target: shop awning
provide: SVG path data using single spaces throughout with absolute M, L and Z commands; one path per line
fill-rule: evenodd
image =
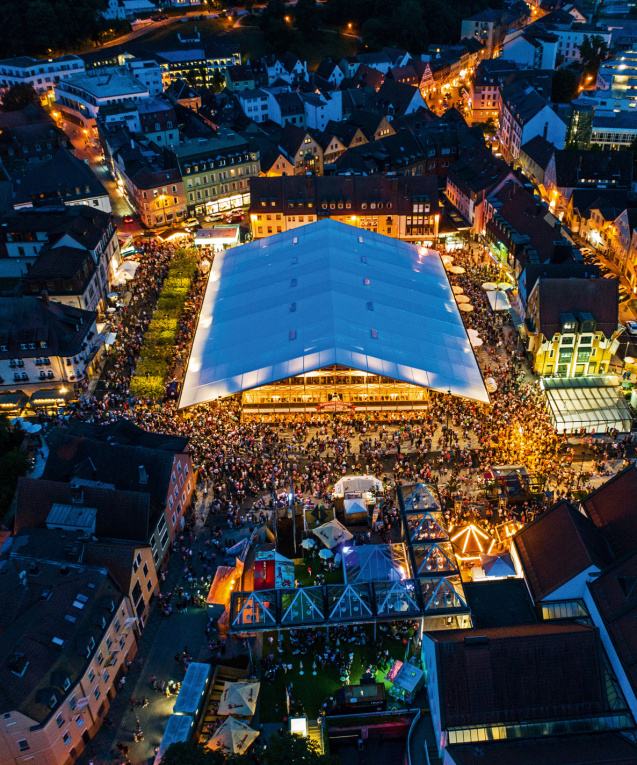
M 621 432 L 631 432 L 632 418 L 628 403 L 621 394 L 619 379 L 614 376 L 604 377 L 558 378 L 544 378 L 542 382 L 552 423 L 559 433 L 570 433 L 585 427 L 587 433 L 605 433 L 612 428 Z

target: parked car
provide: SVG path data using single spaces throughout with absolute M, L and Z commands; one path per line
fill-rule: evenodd
M 625 326 L 627 331 L 630 335 L 637 336 L 637 321 L 634 321 L 630 320 L 625 322 Z
M 130 215 L 128 215 L 124 217 L 123 222 L 127 224 L 135 223 L 134 222 L 134 216 Z

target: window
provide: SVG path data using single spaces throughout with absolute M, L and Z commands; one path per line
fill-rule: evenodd
M 147 563 L 144 563 L 143 570 L 144 576 L 148 576 L 148 573 L 149 569 Z
M 147 585 L 147 590 L 149 593 L 152 589 L 152 584 L 151 580 L 148 580 Z
M 59 714 L 56 718 L 56 723 L 59 729 L 63 725 L 65 721 L 61 714 Z
M 24 751 L 29 750 L 30 747 L 27 740 L 26 739 L 22 739 L 17 742 L 20 751 Z
M 108 683 L 109 677 L 108 671 L 105 669 L 104 669 L 102 674 L 103 678 L 104 683 Z
M 76 706 L 77 701 L 76 698 L 76 694 L 74 693 L 69 699 L 69 706 L 71 710 L 74 710 Z
M 110 636 L 111 635 L 107 635 L 106 640 L 106 642 L 105 640 L 108 649 L 110 649 L 110 648 L 112 644 L 112 640 Z
M 95 675 L 93 668 L 90 668 L 88 674 L 89 682 L 93 682 Z
M 96 700 L 98 700 L 101 694 L 101 693 L 98 686 L 95 686 L 94 691 L 94 696 Z
M 71 742 L 71 737 L 68 731 L 68 729 L 63 735 L 63 740 L 65 744 L 65 745 L 69 745 Z
M 118 617 L 116 619 L 114 623 L 114 624 L 116 632 L 120 632 L 119 631 L 121 627 L 121 624 Z
M 97 655 L 97 662 L 100 666 L 103 662 L 103 655 L 101 650 L 100 650 Z

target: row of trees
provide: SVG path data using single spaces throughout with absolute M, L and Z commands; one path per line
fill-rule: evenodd
M 2 58 L 21 55 L 44 56 L 73 51 L 99 42 L 103 35 L 110 29 L 116 29 L 128 23 L 115 20 L 105 20 L 102 15 L 108 6 L 108 0 L 2 0 L 1 6 L 3 19 L 2 30 L 0 34 L 0 47 Z
M 162 759 L 162 765 L 255 765 L 256 761 L 262 765 L 336 765 L 340 760 L 329 755 L 322 755 L 317 744 L 309 739 L 288 733 L 283 736 L 273 735 L 269 740 L 265 749 L 257 761 L 251 753 L 243 755 L 226 755 L 222 751 L 203 748 L 191 743 L 177 743 L 170 746 Z
M 175 254 L 160 294 L 157 306 L 145 335 L 135 373 L 131 380 L 130 391 L 133 395 L 158 400 L 163 396 L 173 356 L 174 347 L 179 327 L 179 321 L 189 294 L 197 267 L 196 261 L 189 250 L 179 250 Z
M 458 41 L 461 19 L 488 7 L 498 7 L 502 4 L 501 0 L 457 0 L 452 4 L 444 0 L 400 0 L 390 4 L 383 0 L 328 0 L 326 4 L 319 6 L 315 0 L 299 0 L 293 8 L 285 6 L 283 0 L 270 0 L 261 14 L 260 25 L 270 46 L 278 52 L 292 49 L 300 43 L 313 41 L 324 27 L 348 28 L 350 23 L 352 31 L 362 38 L 364 44 L 372 50 L 386 45 L 397 46 L 415 53 L 423 52 L 430 42 L 449 43 Z

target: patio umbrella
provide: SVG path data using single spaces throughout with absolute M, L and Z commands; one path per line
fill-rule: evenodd
M 624 359 L 625 364 L 629 364 L 630 365 L 635 363 L 635 359 L 634 358 L 630 356 L 626 356 Z
M 470 298 L 468 296 L 464 295 L 456 295 L 456 299 L 457 303 L 461 304 L 464 303 L 468 303 L 470 302 Z
M 325 560 L 327 560 L 333 557 L 333 553 L 329 549 L 325 548 L 319 552 L 319 557 Z
M 467 303 L 462 303 L 458 305 L 459 309 L 465 312 L 470 312 L 474 310 L 474 306 Z
M 311 539 L 304 539 L 301 544 L 301 545 L 304 549 L 308 550 L 312 549 L 315 545 L 315 541 Z
M 234 714 L 242 716 L 251 716 L 254 714 L 260 687 L 260 683 L 256 682 L 226 682 L 222 691 L 218 710 L 218 714 L 223 715 L 227 715 Z
M 504 291 L 508 290 L 512 290 L 514 289 L 514 285 L 510 283 L 506 282 L 501 282 L 497 284 L 497 288 Z
M 473 348 L 478 348 L 482 346 L 484 341 L 480 338 L 476 336 L 477 337 L 470 338 L 470 342 Z
M 481 554 L 480 557 L 484 574 L 488 577 L 497 578 L 502 577 L 515 576 L 516 572 L 511 555 L 507 553 L 499 555 L 489 555 Z
M 447 255 L 443 255 L 442 258 L 443 263 L 448 265 L 452 264 L 454 259 L 453 256 Z
M 451 287 L 454 294 L 462 294 L 464 290 L 463 289 L 462 287 L 455 285 Z
M 488 392 L 492 393 L 496 391 L 497 391 L 497 383 L 493 377 L 487 377 L 485 383 L 486 381 L 486 387 Z
M 459 275 L 465 273 L 465 269 L 463 267 L 459 266 L 452 266 L 448 268 L 449 272 L 455 274 Z
M 211 749 L 219 749 L 228 754 L 244 754 L 260 733 L 253 729 L 246 723 L 230 716 L 219 728 L 214 735 L 207 743 L 206 746 Z
M 498 289 L 498 285 L 492 282 L 486 282 L 482 284 L 482 288 L 487 291 L 496 290 Z
M 314 535 L 318 537 L 328 549 L 332 549 L 341 543 L 353 538 L 353 536 L 338 520 L 333 520 L 313 530 Z

